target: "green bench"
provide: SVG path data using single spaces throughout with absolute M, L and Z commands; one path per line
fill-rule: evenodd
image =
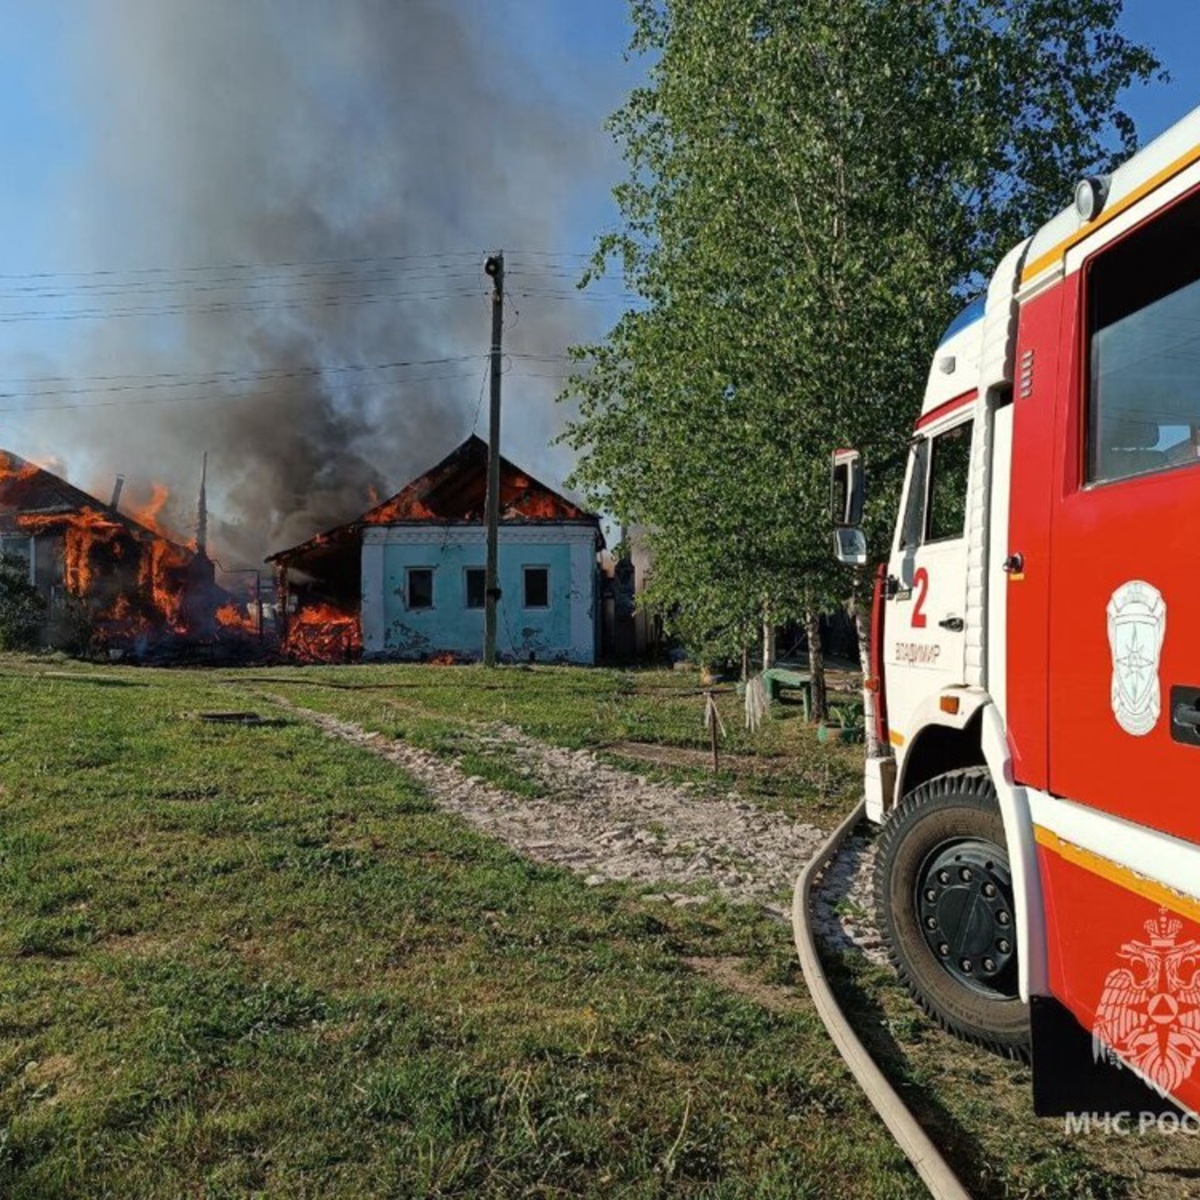
M 768 702 L 777 702 L 783 689 L 798 691 L 805 721 L 811 720 L 812 702 L 812 674 L 795 666 L 776 664 L 763 672 L 764 687 Z

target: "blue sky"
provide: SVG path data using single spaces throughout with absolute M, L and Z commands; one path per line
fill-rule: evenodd
M 86 203 L 86 197 L 69 194 L 73 170 L 87 151 L 87 134 L 73 109 L 71 72 L 77 64 L 74 49 L 81 0 L 4 0 L 0 5 L 0 140 L 8 160 L 0 190 L 0 272 L 66 271 L 77 265 L 59 233 L 73 206 Z M 637 65 L 622 62 L 630 28 L 622 0 L 504 0 L 473 5 L 497 47 L 497 56 L 510 62 L 515 86 L 531 73 L 543 77 L 561 102 L 577 110 L 602 139 L 600 124 L 639 74 Z M 1126 100 L 1145 141 L 1158 134 L 1200 101 L 1200 8 L 1183 0 L 1128 0 L 1123 21 L 1125 32 L 1153 47 L 1170 72 L 1171 82 L 1135 90 Z M 614 220 L 607 190 L 619 175 L 619 164 L 612 154 L 608 171 L 591 181 L 591 188 L 573 198 L 578 210 L 570 248 L 587 248 L 596 229 Z M 122 266 L 137 260 L 134 246 L 125 249 L 131 258 L 115 258 L 107 265 Z M 83 0 L 96 13 L 104 0 Z
M 640 77 L 641 66 L 623 60 L 629 29 L 623 0 L 421 0 L 329 6 L 306 0 L 0 0 L 0 140 L 6 155 L 0 195 L 0 388 L 0 445 L 54 464 L 98 492 L 118 469 L 129 475 L 131 495 L 157 474 L 188 495 L 199 446 L 211 449 L 210 494 L 225 513 L 230 553 L 247 559 L 353 509 L 366 485 L 396 488 L 470 432 L 483 384 L 482 361 L 465 359 L 486 349 L 487 305 L 477 260 L 483 250 L 503 246 L 511 263 L 505 451 L 557 483 L 571 467 L 567 449 L 546 446 L 565 416 L 555 402 L 567 343 L 597 336 L 621 308 L 620 282 L 602 285 L 607 301 L 579 297 L 570 286 L 597 234 L 616 221 L 610 193 L 623 168 L 602 123 Z M 1158 134 L 1200 101 L 1199 8 L 1172 0 L 1128 0 L 1123 28 L 1156 50 L 1172 77 L 1126 98 L 1144 141 Z M 276 263 L 356 263 L 339 269 L 337 305 L 269 311 L 269 297 L 313 295 L 312 288 Z M 450 357 L 450 365 L 338 374 L 324 391 L 266 388 L 286 367 L 426 362 Z M 222 371 L 224 381 L 138 393 L 147 376 L 197 378 Z M 51 376 L 94 389 L 69 399 L 30 381 Z M 202 294 L 222 302 L 198 315 L 179 311 L 178 299 Z M 387 304 L 385 288 L 410 289 L 412 303 Z M 192 271 L 245 263 L 241 276 Z M 120 273 L 63 279 L 58 272 Z

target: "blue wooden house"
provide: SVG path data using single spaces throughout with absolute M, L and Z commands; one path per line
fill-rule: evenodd
M 441 655 L 475 659 L 482 654 L 484 632 L 485 514 L 487 445 L 474 435 L 430 470 L 354 521 L 275 556 L 284 595 L 292 594 L 290 623 L 302 628 L 305 611 L 331 605 L 358 622 L 352 634 L 365 658 L 426 659 Z M 595 663 L 598 638 L 598 553 L 603 547 L 600 520 L 502 457 L 500 479 L 498 651 L 503 659 Z

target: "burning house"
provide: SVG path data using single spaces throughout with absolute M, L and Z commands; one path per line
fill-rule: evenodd
M 248 624 L 228 593 L 216 584 L 214 566 L 202 547 L 187 549 L 158 528 L 153 514 L 167 494 L 161 489 L 149 513 L 139 521 L 118 510 L 119 486 L 108 504 L 12 453 L 0 450 L 0 552 L 28 563 L 29 580 L 48 605 L 44 639 L 48 645 L 76 648 L 145 651 L 171 644 L 212 641 L 226 629 Z
M 312 662 L 358 656 L 424 659 L 438 656 L 479 657 L 483 649 L 487 444 L 473 435 L 433 468 L 360 517 L 267 559 L 277 567 L 277 592 L 286 621 L 285 646 L 294 655 Z M 502 457 L 500 475 L 498 650 L 503 657 L 590 664 L 596 660 L 598 552 L 604 545 L 598 519 Z

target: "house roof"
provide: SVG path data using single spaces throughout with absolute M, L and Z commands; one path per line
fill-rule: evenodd
M 386 500 L 355 519 L 269 557 L 266 561 L 286 564 L 296 558 L 357 539 L 364 527 L 421 524 L 481 524 L 485 519 L 488 445 L 474 433 L 441 461 Z M 500 458 L 500 518 L 502 524 L 588 524 L 599 530 L 600 517 L 586 511 L 505 458 Z
M 144 525 L 58 476 L 6 450 L 0 449 L 0 532 L 29 532 L 32 524 L 37 528 L 57 525 L 57 517 L 65 521 L 84 512 L 92 513 L 111 523 L 122 526 L 139 539 L 168 540 Z

